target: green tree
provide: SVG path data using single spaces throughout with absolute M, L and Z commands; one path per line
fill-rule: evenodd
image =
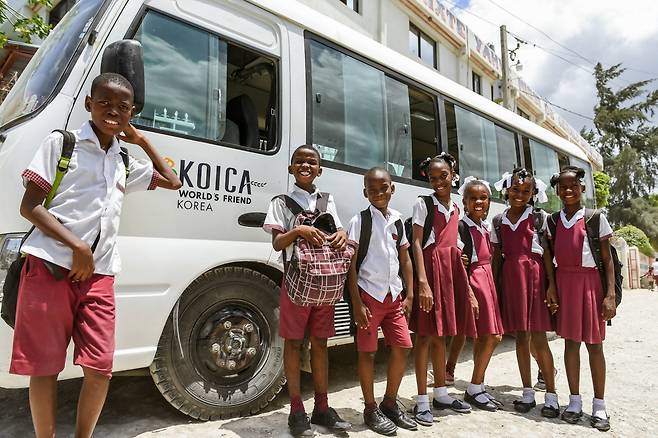
M 658 208 L 652 205 L 650 201 L 646 198 L 635 198 L 624 204 L 618 211 L 619 222 L 625 224 L 633 225 L 642 230 L 648 237 L 652 245 L 658 249 Z
M 34 36 L 41 38 L 45 38 L 51 30 L 51 26 L 45 22 L 41 16 L 35 14 L 30 17 L 25 17 L 8 4 L 6 0 L 0 0 L 0 24 L 7 22 L 11 23 L 14 32 L 26 43 L 31 43 Z M 29 0 L 28 4 L 32 7 L 42 6 L 48 8 L 52 8 L 52 0 Z M 0 48 L 4 47 L 9 40 L 9 36 L 4 32 L 0 32 Z
M 594 185 L 595 190 L 596 208 L 604 208 L 609 205 L 610 185 L 610 176 L 604 172 L 597 171 L 593 173 Z
M 637 246 L 641 253 L 649 257 L 655 257 L 655 251 L 649 242 L 647 235 L 640 229 L 631 225 L 627 225 L 615 231 L 615 235 L 623 238 L 627 242 L 629 246 Z

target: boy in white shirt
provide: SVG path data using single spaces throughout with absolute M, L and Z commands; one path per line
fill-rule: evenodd
M 133 87 L 123 76 L 107 72 L 95 78 L 91 87 L 91 96 L 86 97 L 85 106 L 92 119 L 75 132 L 75 144 L 68 169 L 47 209 L 42 205 L 53 186 L 64 143 L 62 133 L 52 133 L 43 142 L 22 177 L 26 188 L 20 208 L 21 214 L 36 226 L 20 250 L 28 255 L 21 274 L 10 373 L 30 376 L 30 407 L 37 437 L 55 436 L 57 389 L 57 376 L 64 368 L 67 347 L 72 337 L 75 346 L 74 363 L 83 367 L 84 379 L 79 398 L 75 437 L 91 437 L 104 403 L 111 375 L 114 350 L 114 276 L 121 270 L 116 241 L 124 193 L 161 188 L 178 189 L 181 182 L 142 133 L 129 124 L 134 111 Z M 126 170 L 117 138 L 141 147 L 151 161 L 128 158 L 128 166 Z
M 410 313 L 413 301 L 413 273 L 411 261 L 408 253 L 409 243 L 405 235 L 400 213 L 387 207 L 395 190 L 389 173 L 383 168 L 376 167 L 369 170 L 364 177 L 364 195 L 370 202 L 369 209 L 351 218 L 348 235 L 350 240 L 364 245 L 353 258 L 348 280 L 350 289 L 354 317 L 357 328 L 356 343 L 359 354 L 358 369 L 365 404 L 364 421 L 373 431 L 385 435 L 393 435 L 398 427 L 416 431 L 417 425 L 397 404 L 397 393 L 405 370 L 407 357 L 412 345 L 407 319 Z M 380 326 L 391 351 L 388 366 L 387 386 L 383 401 L 378 407 L 375 401 L 373 385 L 374 379 L 374 359 L 378 344 L 378 330 Z M 364 239 L 361 231 L 370 233 L 370 239 Z M 404 279 L 404 286 L 399 274 L 400 270 Z M 370 230 L 366 229 L 368 220 L 370 224 Z M 407 295 L 402 295 L 403 289 Z

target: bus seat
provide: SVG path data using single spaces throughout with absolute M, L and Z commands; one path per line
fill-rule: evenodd
M 227 104 L 227 119 L 231 121 L 237 125 L 239 130 L 239 144 L 251 148 L 258 148 L 259 144 L 258 115 L 254 104 L 251 98 L 247 94 L 242 94 L 230 100 Z

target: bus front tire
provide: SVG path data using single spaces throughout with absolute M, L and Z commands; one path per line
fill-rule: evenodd
M 240 267 L 222 267 L 206 272 L 193 282 L 181 296 L 178 306 L 178 336 L 175 335 L 174 310 L 167 319 L 150 372 L 157 387 L 170 404 L 183 413 L 196 419 L 207 420 L 250 415 L 262 410 L 277 395 L 285 381 L 283 374 L 283 342 L 277 335 L 279 317 L 277 285 L 269 278 L 254 270 Z

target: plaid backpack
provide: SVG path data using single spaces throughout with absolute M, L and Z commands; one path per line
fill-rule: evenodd
M 297 305 L 304 306 L 318 306 L 333 305 L 343 298 L 343 291 L 350 265 L 357 248 L 349 244 L 342 250 L 333 249 L 327 242 L 319 248 L 302 238 L 298 238 L 294 243 L 291 259 L 286 261 L 286 252 L 284 251 L 285 284 L 290 300 Z M 295 216 L 294 226 L 306 225 L 315 227 L 327 234 L 332 234 L 336 232 L 336 227 L 332 216 L 326 212 L 329 193 L 319 193 L 315 211 L 304 210 L 300 205 L 287 195 L 280 195 L 276 198 L 282 199 L 287 207 Z

